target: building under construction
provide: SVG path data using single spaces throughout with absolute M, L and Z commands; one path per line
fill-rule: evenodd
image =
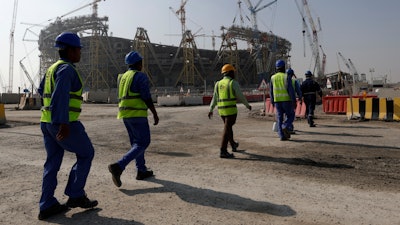
M 213 50 L 197 49 L 194 38 L 189 29 L 183 34 L 180 46 L 170 46 L 152 43 L 143 27 L 132 28 L 134 35 L 131 39 L 113 37 L 108 34 L 108 17 L 98 17 L 96 12 L 91 15 L 57 20 L 41 30 L 39 38 L 40 64 L 40 74 L 44 75 L 47 68 L 58 59 L 58 53 L 53 46 L 56 36 L 62 32 L 69 31 L 77 33 L 80 37 L 83 46 L 81 60 L 77 67 L 83 79 L 86 91 L 107 90 L 115 88 L 117 75 L 125 71 L 124 57 L 130 50 L 135 50 L 141 53 L 144 65 L 143 70 L 149 77 L 153 88 L 167 88 L 171 90 L 182 87 L 194 90 L 203 90 L 207 83 L 211 89 L 213 83 L 220 78 L 219 73 L 221 66 L 226 63 L 231 63 L 236 67 L 239 81 L 243 87 L 257 88 L 262 79 L 268 80 L 274 72 L 274 62 L 278 59 L 288 59 L 291 43 L 285 39 L 269 33 L 255 31 L 251 28 L 234 26 L 227 28 L 221 27 L 221 37 L 222 41 L 219 50 Z M 239 40 L 256 47 L 249 49 L 239 49 L 237 45 Z

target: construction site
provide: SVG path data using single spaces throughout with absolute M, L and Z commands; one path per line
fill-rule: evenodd
M 123 60 L 126 53 L 132 50 L 138 51 L 143 57 L 143 70 L 149 77 L 153 91 L 159 95 L 164 94 L 173 95 L 180 92 L 190 90 L 192 95 L 204 95 L 207 91 L 211 91 L 223 64 L 228 63 L 233 64 L 237 70 L 239 82 L 246 88 L 256 88 L 263 79 L 267 80 L 274 72 L 274 62 L 278 59 L 288 59 L 291 48 L 291 43 L 285 39 L 274 34 L 258 30 L 257 23 L 257 12 L 275 3 L 275 0 L 261 7 L 253 7 L 251 1 L 246 1 L 251 10 L 252 24 L 247 26 L 241 26 L 233 25 L 229 27 L 221 26 L 221 34 L 212 36 L 215 48 L 215 38 L 221 38 L 221 45 L 217 50 L 199 49 L 196 44 L 195 37 L 191 30 L 187 29 L 185 6 L 188 1 L 182 1 L 179 9 L 173 11 L 181 24 L 181 42 L 176 46 L 172 46 L 152 43 L 145 27 L 137 27 L 135 36 L 130 39 L 109 36 L 108 17 L 98 17 L 98 4 L 101 0 L 94 0 L 93 2 L 79 8 L 92 7 L 92 14 L 67 18 L 68 13 L 57 19 L 42 29 L 39 36 L 38 47 L 40 54 L 40 67 L 39 74 L 45 74 L 48 67 L 58 59 L 58 54 L 53 47 L 56 36 L 64 31 L 76 32 L 80 36 L 83 47 L 81 60 L 77 67 L 84 81 L 86 101 L 99 102 L 115 102 L 116 75 L 127 70 Z M 238 42 L 247 43 L 248 49 L 238 48 Z M 27 71 L 25 71 L 32 84 L 33 90 L 37 87 Z M 237 7 L 241 7 L 240 0 Z

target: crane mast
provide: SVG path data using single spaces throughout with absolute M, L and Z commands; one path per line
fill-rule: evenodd
M 13 12 L 12 23 L 10 31 L 10 46 L 9 65 L 9 87 L 8 92 L 11 93 L 12 93 L 13 87 L 13 73 L 14 55 L 14 37 L 16 18 L 17 14 L 17 10 L 18 0 L 14 0 L 14 5 Z
M 303 29 L 303 37 L 306 32 L 309 39 L 312 55 L 314 62 L 314 69 L 319 78 L 321 78 L 324 74 L 324 69 L 326 69 L 321 67 L 325 67 L 324 63 L 323 61 L 323 65 L 321 65 L 321 59 L 319 49 L 318 31 L 316 27 L 316 25 L 312 17 L 307 0 L 302 0 L 303 10 L 304 8 L 305 12 L 304 14 L 302 10 L 301 11 L 299 5 L 296 0 L 295 1 L 296 3 L 300 13 L 302 17 Z M 311 32 L 310 32 L 308 27 L 307 24 L 306 19 L 308 19 L 308 22 L 310 26 Z

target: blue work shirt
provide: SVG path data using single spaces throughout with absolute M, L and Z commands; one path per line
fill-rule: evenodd
M 291 77 L 289 76 L 287 76 L 287 90 L 290 97 L 293 102 L 296 102 L 296 96 L 295 91 L 292 84 Z M 270 86 L 270 92 L 269 90 L 271 104 L 272 104 L 276 103 L 274 101 L 273 86 L 272 82 L 269 82 Z
M 140 93 L 140 97 L 143 101 L 147 102 L 152 100 L 150 89 L 150 83 L 147 75 L 144 73 L 140 71 L 136 71 L 136 72 L 132 81 L 132 83 L 130 87 L 130 91 L 136 93 Z M 142 121 L 140 120 L 147 121 L 147 118 L 143 117 L 136 117 L 134 118 L 129 118 L 137 121 Z M 132 70 L 134 69 L 130 69 L 128 70 Z
M 55 83 L 54 88 L 51 99 L 50 107 L 52 118 L 52 124 L 69 124 L 69 104 L 70 96 L 69 92 L 74 92 L 80 90 L 82 86 L 81 82 L 73 64 L 72 65 L 71 61 L 70 64 L 61 64 L 56 70 L 54 77 Z M 45 79 L 45 75 L 40 84 L 38 91 L 41 96 L 43 96 Z M 67 59 L 61 59 L 67 62 L 70 62 Z

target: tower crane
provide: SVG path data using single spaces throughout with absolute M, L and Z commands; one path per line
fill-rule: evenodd
M 10 31 L 10 46 L 9 65 L 9 87 L 8 92 L 11 93 L 12 93 L 13 87 L 13 77 L 14 51 L 14 37 L 15 27 L 17 12 L 18 0 L 14 0 L 14 5 L 13 12 L 12 23 Z
M 353 76 L 356 82 L 359 81 L 359 74 L 353 63 L 350 58 L 348 60 L 351 68 L 352 70 Z
M 305 15 L 303 12 L 300 8 L 298 3 L 297 0 L 295 0 L 296 3 L 300 13 L 302 17 L 303 29 L 303 37 L 305 33 L 306 33 L 309 39 L 310 46 L 312 51 L 312 55 L 314 62 L 313 61 L 314 66 L 314 70 L 318 76 L 318 78 L 321 78 L 324 74 L 324 70 L 322 69 L 320 56 L 319 47 L 320 47 L 318 37 L 318 31 L 316 27 L 316 25 L 312 17 L 307 0 L 302 0 L 303 9 L 305 10 Z M 311 28 L 309 28 L 307 24 L 306 19 L 308 19 L 308 23 L 309 23 Z M 311 29 L 311 32 L 308 30 Z M 319 31 L 321 30 L 320 28 Z
M 260 41 L 260 33 L 258 29 L 257 20 L 257 13 L 262 10 L 268 7 L 277 2 L 277 0 L 275 0 L 271 2 L 260 7 L 260 3 L 261 4 L 263 0 L 259 0 L 257 4 L 253 6 L 250 0 L 245 0 L 251 15 L 251 20 L 253 32 L 253 43 L 254 53 L 256 65 L 257 75 L 258 75 L 262 76 L 267 70 L 265 66 L 270 64 L 267 59 L 265 59 L 262 52 L 261 53 L 262 47 Z M 240 3 L 239 6 L 240 8 Z
M 257 13 L 265 8 L 266 8 L 273 4 L 277 2 L 277 0 L 275 0 L 263 6 L 259 7 L 259 6 L 263 0 L 259 0 L 259 1 L 253 8 L 252 2 L 251 4 L 250 0 L 246 0 L 247 6 L 248 4 L 248 9 L 250 10 L 252 21 L 252 23 L 254 31 L 258 31 L 257 18 Z
M 203 83 L 204 79 L 196 67 L 194 63 L 196 57 L 198 57 L 201 68 L 202 66 L 202 71 L 204 71 L 203 66 L 200 55 L 195 42 L 194 37 L 191 31 L 186 29 L 186 18 L 185 5 L 187 4 L 187 0 L 182 0 L 179 10 L 174 12 L 177 16 L 181 23 L 182 29 L 182 39 L 179 47 L 176 53 L 170 68 L 169 73 L 171 72 L 179 53 L 181 48 L 183 52 L 183 67 L 181 72 L 175 84 L 176 86 L 180 83 L 184 84 L 188 86 L 194 86 L 198 84 L 197 80 L 201 80 Z M 171 6 L 170 8 L 173 12 L 174 11 Z

